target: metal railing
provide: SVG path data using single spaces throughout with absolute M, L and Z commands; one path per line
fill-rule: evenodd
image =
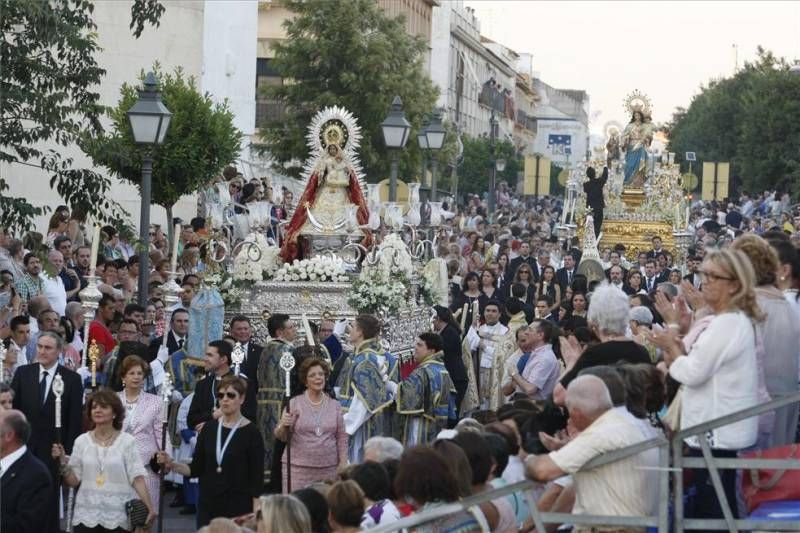
M 659 506 L 656 516 L 613 516 L 542 512 L 534 505 L 530 507 L 531 517 L 538 532 L 545 532 L 544 524 L 563 523 L 579 523 L 583 525 L 657 528 L 659 533 L 668 533 L 670 520 L 669 505 L 672 500 L 674 510 L 673 531 L 680 532 L 689 529 L 707 529 L 737 531 L 741 529 L 800 531 L 800 522 L 754 519 L 734 519 L 730 505 L 725 496 L 718 469 L 762 468 L 771 469 L 800 469 L 800 459 L 774 459 L 714 458 L 705 438 L 699 439 L 703 454 L 702 458 L 683 457 L 683 440 L 688 437 L 704 434 L 708 431 L 795 403 L 800 402 L 800 391 L 745 410 L 731 414 L 676 432 L 670 441 L 660 436 L 598 456 L 585 464 L 580 470 L 585 471 L 618 461 L 654 448 L 659 448 Z M 418 513 L 392 523 L 368 530 L 373 533 L 387 533 L 423 525 L 451 514 L 477 508 L 480 504 L 518 492 L 534 490 L 538 486 L 533 481 L 525 480 L 497 489 L 477 494 Z M 683 468 L 707 468 L 725 516 L 725 519 L 687 519 L 683 517 Z M 669 474 L 673 473 L 673 490 L 670 496 Z M 672 447 L 673 464 L 670 468 L 670 446 Z

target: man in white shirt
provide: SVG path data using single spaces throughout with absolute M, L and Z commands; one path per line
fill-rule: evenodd
M 477 315 L 465 338 L 467 344 L 472 352 L 478 351 L 479 369 L 479 395 L 482 405 L 488 405 L 491 383 L 491 374 L 496 346 L 508 332 L 508 328 L 499 322 L 501 313 L 498 301 L 489 301 L 484 308 L 484 324 L 479 326 Z
M 658 467 L 658 462 L 652 463 L 645 454 L 639 454 L 584 471 L 583 466 L 596 457 L 646 440 L 638 426 L 627 417 L 614 410 L 608 389 L 599 377 L 584 374 L 571 382 L 566 392 L 566 402 L 572 424 L 580 433 L 561 448 L 546 455 L 531 456 L 526 460 L 527 476 L 537 481 L 551 481 L 569 473 L 573 475 L 576 497 L 573 515 L 588 514 L 612 516 L 646 516 L 653 508 L 659 486 L 648 486 L 647 470 Z M 576 517 L 576 527 L 573 531 L 580 533 L 592 531 L 592 527 L 579 525 L 580 518 Z
M 51 277 L 46 271 L 41 272 L 39 276 L 42 282 L 42 293 L 48 300 L 52 309 L 56 311 L 60 317 L 65 314 L 65 309 L 67 301 L 67 295 L 63 281 L 59 275 L 63 267 L 64 263 L 62 254 L 56 250 L 51 250 L 48 254 L 48 259 L 55 268 L 55 275 Z

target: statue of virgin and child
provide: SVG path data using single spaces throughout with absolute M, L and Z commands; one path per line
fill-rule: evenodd
M 310 125 L 307 137 L 312 152 L 306 167 L 307 183 L 293 215 L 285 230 L 281 256 L 287 262 L 312 255 L 309 241 L 316 236 L 342 236 L 351 237 L 363 233 L 362 246 L 370 245 L 371 235 L 364 229 L 370 217 L 358 170 L 359 166 L 355 152 L 360 138 L 360 131 L 352 114 L 342 108 L 334 107 L 324 109 L 317 114 Z
M 648 160 L 651 156 L 649 148 L 653 139 L 654 130 L 651 119 L 651 112 L 649 98 L 636 92 L 627 99 L 625 106 L 630 113 L 631 118 L 629 123 L 624 128 L 620 142 L 622 150 L 624 150 L 624 186 L 634 188 L 642 188 L 647 174 Z

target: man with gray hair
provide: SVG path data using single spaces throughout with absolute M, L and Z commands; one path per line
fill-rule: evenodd
M 554 391 L 554 402 L 558 405 L 565 406 L 566 388 L 584 368 L 600 365 L 613 365 L 620 361 L 632 363 L 651 363 L 650 355 L 643 346 L 626 337 L 629 324 L 630 307 L 627 296 L 616 288 L 605 282 L 595 289 L 587 314 L 587 320 L 601 342 L 588 348 L 581 354 L 578 348 L 571 344 L 567 344 L 562 349 L 562 355 L 566 364 L 566 371 Z
M 572 380 L 567 389 L 566 400 L 571 422 L 580 433 L 558 449 L 546 455 L 530 456 L 526 459 L 526 473 L 529 478 L 541 482 L 551 481 L 568 474 L 573 476 L 576 498 L 572 513 L 576 515 L 585 514 L 613 516 L 647 516 L 654 507 L 658 494 L 658 486 L 649 486 L 647 473 L 650 469 L 658 467 L 658 463 L 646 454 L 636 454 L 608 464 L 585 470 L 584 466 L 594 458 L 644 441 L 641 431 L 631 420 L 614 409 L 608 389 L 601 378 L 591 375 L 581 375 Z M 580 518 L 576 517 L 575 532 L 584 533 L 594 530 L 590 527 L 580 525 Z
M 395 459 L 399 460 L 404 450 L 403 445 L 396 439 L 389 437 L 376 436 L 367 440 L 364 446 L 364 461 L 371 461 L 381 463 L 390 459 Z
M 58 363 L 58 356 L 62 352 L 64 343 L 62 338 L 54 332 L 42 331 L 37 340 L 36 362 L 22 366 L 15 372 L 11 385 L 14 392 L 13 407 L 23 412 L 32 426 L 31 438 L 28 444 L 30 450 L 49 470 L 53 479 L 58 479 L 58 465 L 51 455 L 53 445 L 56 440 L 55 417 L 56 406 L 53 385 L 56 375 L 61 376 L 64 387 L 61 399 L 61 441 L 68 455 L 72 452 L 73 443 L 82 430 L 82 411 L 83 389 L 79 375 Z M 53 490 L 48 496 L 48 527 L 33 531 L 57 531 L 59 495 L 58 490 Z
M 46 531 L 47 520 L 49 511 L 48 504 L 53 485 L 53 480 L 45 465 L 28 450 L 27 443 L 31 433 L 31 428 L 23 413 L 17 410 L 0 411 L 0 475 L 3 481 L 0 508 L 0 530 L 20 532 Z
M 79 354 L 83 352 L 83 342 L 82 338 L 83 334 L 85 319 L 83 305 L 79 302 L 68 302 L 65 308 L 65 317 L 70 321 L 73 326 L 75 333 L 71 344 Z

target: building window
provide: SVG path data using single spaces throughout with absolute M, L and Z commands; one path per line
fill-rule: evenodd
M 274 67 L 273 58 L 257 58 L 256 73 L 256 126 L 260 127 L 265 120 L 273 121 L 282 119 L 285 114 L 285 107 L 283 103 L 267 98 L 264 94 L 265 88 L 271 86 L 279 86 L 283 85 L 283 80 Z

